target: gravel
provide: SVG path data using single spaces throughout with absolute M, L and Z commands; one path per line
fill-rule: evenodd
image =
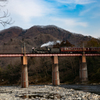
M 0 87 L 0 100 L 100 100 L 100 95 L 99 95 L 92 93 L 87 92 L 79 91 L 72 89 L 68 89 L 64 87 L 59 86 L 45 85 L 33 85 L 35 86 L 30 86 L 27 88 L 22 88 L 17 86 L 3 87 L 5 86 Z

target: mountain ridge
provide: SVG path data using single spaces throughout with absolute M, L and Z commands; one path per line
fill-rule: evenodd
M 8 41 L 12 40 L 10 41 L 13 42 L 11 41 L 16 40 L 17 43 L 17 40 L 21 42 L 22 44 L 24 40 L 25 43 L 26 41 L 26 45 L 31 45 L 32 47 L 32 42 L 34 46 L 39 46 L 43 44 L 44 43 L 51 41 L 57 41 L 55 40 L 65 41 L 67 40 L 72 44 L 76 46 L 79 46 L 79 42 L 87 41 L 91 39 L 93 37 L 89 36 L 85 36 L 81 34 L 78 34 L 70 32 L 66 30 L 53 25 L 42 26 L 36 25 L 38 26 L 33 26 L 28 29 L 23 29 L 17 26 L 11 27 L 2 31 L 0 31 L 0 45 L 4 45 L 6 43 L 7 45 Z M 11 44 L 10 42 L 9 45 Z

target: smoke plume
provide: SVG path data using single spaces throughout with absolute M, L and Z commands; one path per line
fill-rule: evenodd
M 52 46 L 57 43 L 61 43 L 62 42 L 58 40 L 56 41 L 50 41 L 41 45 L 41 47 L 50 46 Z

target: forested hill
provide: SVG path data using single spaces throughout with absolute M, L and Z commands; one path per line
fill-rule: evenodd
M 18 45 L 16 46 L 21 45 L 23 44 L 23 40 L 25 42 L 27 47 L 30 49 L 30 47 L 34 46 L 36 47 L 41 45 L 45 43 L 50 41 L 54 41 L 58 40 L 63 41 L 63 40 L 65 41 L 67 40 L 72 44 L 76 46 L 79 46 L 79 42 L 80 43 L 84 41 L 87 41 L 91 39 L 91 36 L 84 36 L 80 34 L 70 33 L 72 32 L 67 31 L 56 26 L 51 25 L 47 26 L 34 26 L 30 28 L 25 30 L 19 27 L 12 27 L 7 29 L 0 32 L 0 45 Z M 29 51 L 28 48 L 27 50 Z M 15 51 L 16 53 L 16 50 Z

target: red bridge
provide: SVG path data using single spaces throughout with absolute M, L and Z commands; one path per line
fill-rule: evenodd
M 60 85 L 59 72 L 58 61 L 58 57 L 73 57 L 77 56 L 75 57 L 80 57 L 79 62 L 80 63 L 79 66 L 80 64 L 79 69 L 79 74 L 80 72 L 79 76 L 82 83 L 86 83 L 88 80 L 88 73 L 87 69 L 86 56 L 100 56 L 100 53 L 99 53 L 97 48 L 92 49 L 94 50 L 90 49 L 87 48 L 87 49 L 82 48 L 84 49 L 80 48 L 82 49 L 76 48 L 75 50 L 71 48 L 70 49 L 70 50 L 74 50 L 74 54 L 73 52 L 69 53 L 63 53 L 61 54 L 62 53 L 54 54 L 49 53 L 47 54 L 40 54 L 24 53 L 18 53 L 20 54 L 16 53 L 10 53 L 0 54 L 0 57 L 21 57 L 22 67 L 22 71 L 21 78 L 22 76 L 21 81 L 21 86 L 25 88 L 28 87 L 29 83 L 28 80 L 28 76 L 27 61 L 27 57 L 51 57 L 52 61 L 52 84 L 55 85 Z M 90 52 L 89 54 L 89 50 L 91 51 L 91 50 L 96 52 L 97 53 L 92 52 L 94 53 Z M 81 50 L 81 53 L 77 52 L 80 50 Z M 63 51 L 65 52 L 64 50 L 68 50 L 67 49 L 63 49 Z M 85 54 L 85 52 L 87 52 L 88 50 L 88 53 Z M 25 48 L 22 50 L 25 51 Z
M 74 54 L 36 54 L 26 53 L 25 56 L 30 57 L 50 57 L 55 56 L 64 57 L 68 57 L 72 56 L 73 57 L 78 56 L 82 56 L 84 54 L 76 54 L 78 53 Z M 4 54 L 2 54 L 4 53 L 0 54 L 0 57 L 23 57 L 24 54 L 22 53 L 16 54 L 18 53 L 10 53 L 6 54 L 8 53 Z M 85 54 L 85 56 L 100 56 L 99 52 L 98 54 Z

